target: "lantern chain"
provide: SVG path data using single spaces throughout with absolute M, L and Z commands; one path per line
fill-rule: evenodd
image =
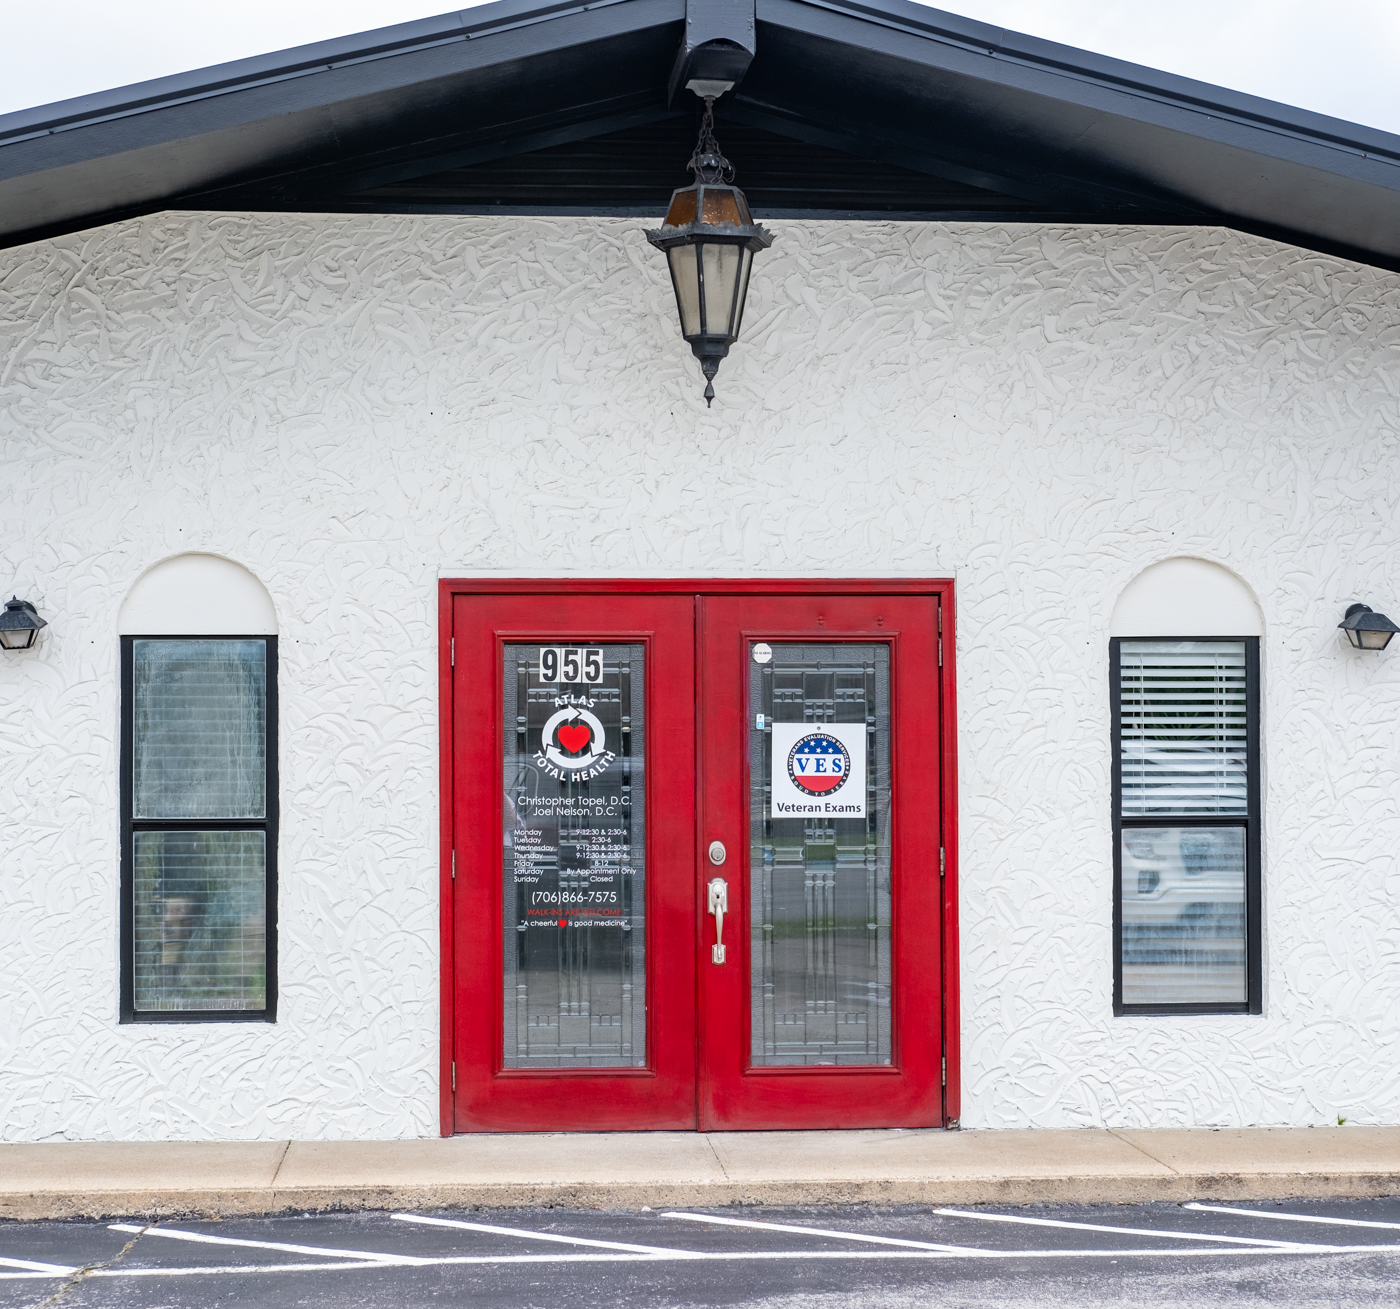
M 734 166 L 723 154 L 714 134 L 713 96 L 705 96 L 705 108 L 696 147 L 687 166 L 694 174 L 699 182 L 708 184 L 733 181 L 735 174 Z

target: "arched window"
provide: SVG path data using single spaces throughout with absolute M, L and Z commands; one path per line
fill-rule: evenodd
M 259 581 L 243 567 L 215 555 L 185 554 L 156 565 L 137 581 L 119 611 L 122 679 L 122 1021 L 270 1020 L 275 1016 L 276 716 L 276 618 L 271 599 Z
M 1259 644 L 1263 619 L 1249 589 L 1231 572 L 1205 560 L 1177 557 L 1148 568 L 1126 587 L 1112 613 L 1110 654 L 1113 743 L 1113 814 L 1115 849 L 1115 1013 L 1261 1012 L 1259 712 Z

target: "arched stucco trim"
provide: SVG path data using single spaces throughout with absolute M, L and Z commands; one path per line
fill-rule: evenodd
M 1158 562 L 1139 573 L 1122 591 L 1111 615 L 1110 634 L 1116 637 L 1156 637 L 1263 636 L 1263 615 L 1251 589 L 1237 575 L 1221 565 L 1196 557 L 1177 557 Z
M 148 569 L 133 585 L 118 613 L 118 633 L 124 635 L 275 635 L 278 631 L 276 612 L 270 594 L 256 576 L 243 566 L 221 556 L 204 553 L 186 553 L 169 558 Z

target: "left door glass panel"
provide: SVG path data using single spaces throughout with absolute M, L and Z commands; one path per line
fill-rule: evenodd
M 504 1068 L 645 1067 L 645 771 L 644 646 L 640 644 L 580 644 L 562 639 L 555 644 L 506 644 L 503 653 Z

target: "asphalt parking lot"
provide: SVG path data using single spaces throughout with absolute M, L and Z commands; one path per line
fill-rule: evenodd
M 1121 1306 L 1292 1305 L 1309 1307 L 1400 1303 L 1400 1198 L 1368 1201 L 996 1208 L 837 1206 L 786 1209 L 729 1207 L 710 1211 L 477 1210 L 464 1212 L 370 1213 L 226 1220 L 0 1223 L 0 1309 L 179 1309 L 212 1306 L 600 1306 L 818 1306 Z

